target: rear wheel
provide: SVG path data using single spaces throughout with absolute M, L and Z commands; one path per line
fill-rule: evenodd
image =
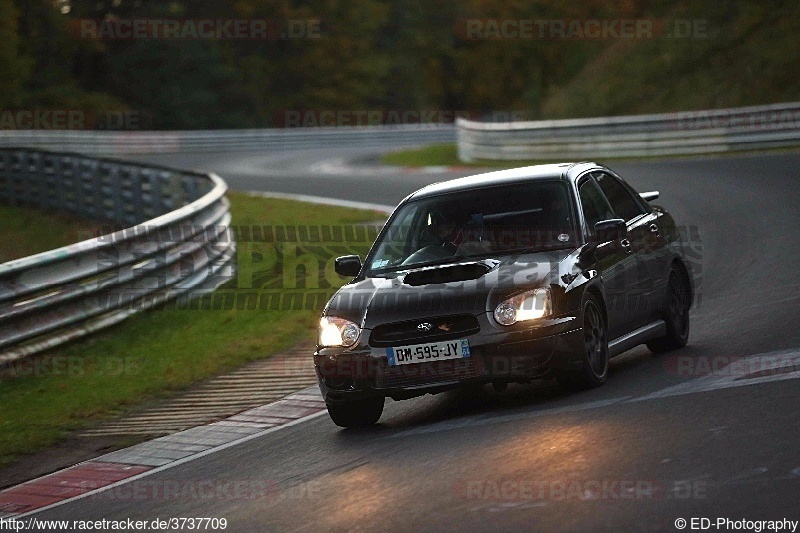
M 583 309 L 583 328 L 584 350 L 580 368 L 575 370 L 563 373 L 557 376 L 560 384 L 565 388 L 571 390 L 592 388 L 602 385 L 606 381 L 608 369 L 608 345 L 606 323 L 598 301 L 593 295 L 589 294 L 584 302 Z
M 339 426 L 344 427 L 362 427 L 375 424 L 381 417 L 385 401 L 385 398 L 381 396 L 343 402 L 327 404 L 328 413 L 334 423 Z
M 669 276 L 668 284 L 662 311 L 662 316 L 666 324 L 666 336 L 648 342 L 647 346 L 651 351 L 658 353 L 680 348 L 687 344 L 689 333 L 689 310 L 691 302 L 690 291 L 686 275 L 677 268 L 673 267 Z

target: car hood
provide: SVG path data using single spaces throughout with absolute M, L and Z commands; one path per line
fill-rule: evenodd
M 389 273 L 354 281 L 339 290 L 325 308 L 324 314 L 348 319 L 368 329 L 382 323 L 395 322 L 430 316 L 442 316 L 467 313 L 475 315 L 492 311 L 500 301 L 514 294 L 539 286 L 559 283 L 561 267 L 568 257 L 574 257 L 575 250 L 552 251 L 461 261 Z

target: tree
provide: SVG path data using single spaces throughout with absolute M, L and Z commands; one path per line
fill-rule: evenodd
M 24 86 L 31 72 L 32 62 L 29 57 L 24 56 L 19 49 L 18 20 L 19 14 L 10 0 L 0 0 L 0 108 L 7 108 L 20 105 L 22 99 Z

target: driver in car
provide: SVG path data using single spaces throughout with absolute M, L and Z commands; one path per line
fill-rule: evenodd
M 454 253 L 458 245 L 459 233 L 457 225 L 443 214 L 439 212 L 432 212 L 429 216 L 429 234 L 433 239 L 435 243 Z

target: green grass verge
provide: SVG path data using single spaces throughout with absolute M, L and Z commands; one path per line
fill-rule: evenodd
M 537 164 L 559 162 L 552 160 L 517 160 L 513 161 L 493 160 L 479 160 L 474 162 L 466 163 L 459 160 L 457 150 L 457 145 L 453 143 L 428 145 L 424 147 L 393 152 L 383 155 L 380 160 L 384 164 L 392 165 L 418 167 L 429 166 L 453 166 L 483 168 L 495 168 L 500 169 L 515 168 Z
M 95 225 L 68 215 L 48 213 L 26 208 L 0 205 L 0 259 L 0 263 L 46 251 L 90 238 L 95 235 Z
M 109 330 L 63 348 L 5 368 L 0 381 L 0 466 L 10 463 L 21 454 L 40 450 L 52 445 L 72 430 L 92 425 L 132 408 L 175 393 L 197 382 L 231 370 L 250 361 L 266 357 L 301 341 L 314 339 L 320 308 L 250 310 L 233 308 L 213 310 L 181 309 L 173 307 L 144 312 Z M 238 279 L 219 290 L 220 294 L 254 290 L 271 294 L 283 290 L 276 286 L 288 281 L 304 292 L 328 278 L 328 291 L 336 290 L 337 275 L 331 273 L 332 257 L 341 251 L 364 254 L 369 244 L 365 241 L 341 245 L 291 245 L 290 250 L 300 267 L 288 278 L 279 267 L 282 262 L 264 260 L 285 253 L 280 244 L 250 238 L 250 242 L 240 242 L 238 260 L 240 264 Z M 385 216 L 375 212 L 253 197 L 240 194 L 229 194 L 234 227 L 343 225 L 380 220 Z M 313 257 L 322 263 L 318 279 L 313 274 Z
M 457 146 L 454 142 L 445 144 L 434 144 L 418 148 L 396 151 L 385 154 L 381 156 L 380 161 L 384 164 L 402 166 L 409 166 L 413 167 L 417 166 L 458 165 L 467 165 L 459 161 L 457 153 Z

